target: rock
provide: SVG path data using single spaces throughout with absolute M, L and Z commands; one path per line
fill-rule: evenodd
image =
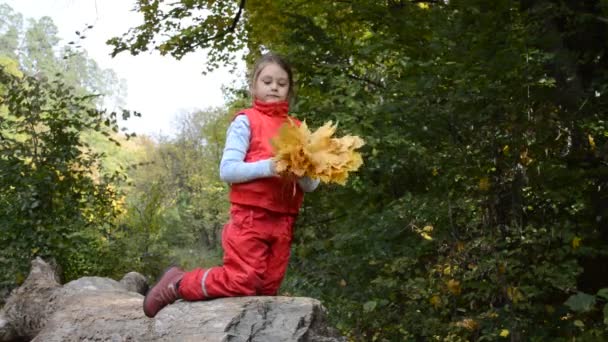
M 135 272 L 129 272 L 119 281 L 127 291 L 135 292 L 140 294 L 145 295 L 148 289 L 148 285 L 147 281 L 145 277 L 139 273 Z
M 135 279 L 134 284 L 129 280 L 118 282 L 111 279 L 98 277 L 84 277 L 61 286 L 54 279 L 52 268 L 38 258 L 32 262 L 32 271 L 23 285 L 11 294 L 4 309 L 0 312 L 0 341 L 34 340 L 39 342 L 68 341 L 317 341 L 323 342 L 344 341 L 325 321 L 325 310 L 317 299 L 298 297 L 244 297 L 226 298 L 197 302 L 179 301 L 166 307 L 153 319 L 147 318 L 142 311 L 143 296 L 132 289 L 141 289 L 140 276 L 132 275 L 127 279 Z
M 13 290 L 0 313 L 0 322 L 4 322 L 0 327 L 0 336 L 10 336 L 5 340 L 10 341 L 13 336 L 21 337 L 28 340 L 34 338 L 43 327 L 50 316 L 56 309 L 55 293 L 62 288 L 57 281 L 55 270 L 41 259 L 38 258 L 32 261 L 32 267 L 30 273 L 21 287 Z

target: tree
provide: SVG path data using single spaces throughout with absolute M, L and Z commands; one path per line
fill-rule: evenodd
M 227 185 L 219 180 L 219 168 L 229 115 L 224 110 L 216 109 L 203 110 L 186 114 L 179 119 L 179 132 L 174 146 L 182 152 L 180 159 L 182 163 L 183 188 L 188 195 L 183 197 L 184 212 L 192 221 L 201 245 L 216 250 L 220 245 L 221 230 L 227 219 Z
M 144 23 L 120 37 L 109 39 L 108 44 L 114 46 L 113 56 L 123 51 L 128 51 L 134 55 L 147 51 L 151 45 L 163 55 L 168 53 L 179 59 L 185 54 L 199 48 L 211 48 L 207 67 L 209 72 L 220 65 L 234 60 L 233 53 L 239 51 L 244 45 L 246 33 L 242 24 L 241 19 L 246 1 L 242 0 L 238 2 L 230 1 L 188 1 L 164 5 L 162 1 L 138 0 L 135 6 L 135 10 L 143 14 Z M 156 37 L 162 36 L 169 37 L 156 44 L 150 44 Z M 186 22 L 183 18 L 192 18 L 193 22 Z
M 17 51 L 19 43 L 19 37 L 21 33 L 22 24 L 23 20 L 21 15 L 14 12 L 7 4 L 0 4 L 0 54 L 4 55 L 16 60 L 17 58 Z
M 121 212 L 120 196 L 114 184 L 123 177 L 118 173 L 105 174 L 99 165 L 102 155 L 92 151 L 82 138 L 83 132 L 92 131 L 104 133 L 116 124 L 115 113 L 108 114 L 96 109 L 92 100 L 93 96 L 78 96 L 72 88 L 57 80 L 51 82 L 43 77 L 28 76 L 17 69 L 15 61 L 4 59 L 0 71 L 0 104 L 3 114 L 0 120 L 0 185 L 0 217 L 2 232 L 0 239 L 1 249 L 2 287 L 11 286 L 22 281 L 31 259 L 36 256 L 53 258 L 62 266 L 66 279 L 71 279 L 77 275 L 95 273 L 108 273 L 105 254 L 114 237 L 113 219 Z
M 126 83 L 117 76 L 112 70 L 100 68 L 96 62 L 90 58 L 77 42 L 86 38 L 83 33 L 94 28 L 88 24 L 83 30 L 76 32 L 76 38 L 65 46 L 61 46 L 57 28 L 50 17 L 43 17 L 37 20 L 29 18 L 25 26 L 21 14 L 15 13 L 10 6 L 3 3 L 0 7 L 0 54 L 19 61 L 23 71 L 32 75 L 43 75 L 52 80 L 58 79 L 75 88 L 79 95 L 90 93 L 100 94 L 97 104 L 101 107 L 105 104 L 111 104 L 118 110 L 124 107 L 124 99 L 126 92 Z
M 103 95 L 94 92 L 120 83 L 112 71 L 100 69 L 85 53 L 63 48 L 63 55 L 59 55 L 57 29 L 49 17 L 30 21 L 24 35 L 21 16 L 5 5 L 0 5 L 0 40 L 7 42 L 0 56 L 0 174 L 0 270 L 0 289 L 3 293 L 23 281 L 31 258 L 38 256 L 52 258 L 59 263 L 67 280 L 87 274 L 99 274 L 112 275 L 132 269 L 128 251 L 122 248 L 131 237 L 116 225 L 117 217 L 125 213 L 124 198 L 121 187 L 126 175 L 120 168 L 113 166 L 111 172 L 106 167 L 103 139 L 107 142 L 118 145 L 116 113 L 99 109 Z M 122 110 L 123 118 L 132 114 L 128 111 Z
M 123 230 L 130 232 L 131 242 L 135 241 L 129 249 L 146 274 L 152 276 L 159 275 L 168 262 L 177 263 L 187 268 L 216 265 L 219 259 L 220 232 L 227 218 L 227 186 L 219 180 L 219 165 L 229 117 L 224 109 L 207 109 L 183 113 L 176 121 L 178 131 L 174 138 L 162 137 L 157 141 L 140 138 L 138 143 L 145 154 L 137 165 L 132 165 L 129 171 L 130 186 L 126 187 L 126 215 L 121 217 L 120 224 Z
M 33 19 L 29 19 L 29 25 L 25 32 L 23 49 L 24 51 L 22 62 L 25 71 L 31 74 L 43 74 L 48 76 L 53 75 L 59 70 L 59 64 L 56 58 L 54 49 L 60 41 L 57 28 L 50 17 L 42 17 L 37 21 Z
M 372 1 L 249 1 L 222 5 L 202 0 L 163 6 L 156 2 L 138 1 L 138 9 L 147 18 L 142 25 L 111 41 L 116 51 L 140 52 L 151 47 L 178 56 L 198 48 L 211 48 L 214 61 L 228 61 L 235 48 L 248 47 L 248 62 L 267 49 L 281 53 L 293 62 L 298 76 L 298 101 L 292 110 L 314 127 L 329 119 L 340 122 L 339 128 L 365 138 L 365 165 L 345 188 L 331 188 L 309 196 L 299 222 L 295 254 L 287 286 L 289 290 L 323 298 L 339 328 L 357 340 L 494 339 L 510 336 L 512 340 L 600 339 L 606 336 L 605 281 L 596 275 L 603 274 L 608 243 L 606 214 L 606 127 L 605 114 L 606 55 L 604 50 L 606 34 L 605 7 L 602 1 L 530 0 L 517 2 L 466 0 L 444 2 Z M 169 34 L 165 40 L 156 40 L 161 33 Z

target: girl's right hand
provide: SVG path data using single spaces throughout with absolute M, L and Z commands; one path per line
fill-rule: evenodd
M 269 158 L 270 168 L 271 172 L 273 176 L 279 176 L 279 174 L 277 170 L 276 162 L 272 159 L 274 158 Z

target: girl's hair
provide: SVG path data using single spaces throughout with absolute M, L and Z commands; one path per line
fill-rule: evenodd
M 255 85 L 260 73 L 264 67 L 272 63 L 276 64 L 284 70 L 288 74 L 288 78 L 289 88 L 287 96 L 288 100 L 292 100 L 295 94 L 294 90 L 294 86 L 293 75 L 292 69 L 288 62 L 281 56 L 273 53 L 272 52 L 268 52 L 259 57 L 255 63 L 253 69 L 251 76 L 250 84 L 251 88 Z

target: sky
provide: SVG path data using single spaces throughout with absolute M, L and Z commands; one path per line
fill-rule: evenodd
M 38 19 L 43 16 L 50 16 L 58 28 L 62 46 L 77 38 L 75 31 L 81 31 L 88 25 L 94 25 L 93 29 L 88 30 L 81 44 L 91 58 L 95 60 L 101 68 L 114 70 L 118 77 L 126 80 L 127 85 L 126 108 L 143 113 L 141 118 L 132 118 L 122 124 L 131 132 L 153 136 L 172 136 L 175 132 L 175 117 L 181 113 L 197 109 L 220 106 L 224 104 L 224 97 L 221 90 L 222 85 L 228 85 L 245 78 L 243 70 L 232 74 L 225 68 L 206 75 L 201 74 L 205 68 L 206 54 L 202 51 L 188 54 L 179 61 L 169 56 L 161 56 L 155 52 L 151 53 L 145 52 L 133 57 L 126 51 L 113 58 L 110 57 L 111 48 L 104 43 L 110 38 L 119 36 L 143 22 L 141 15 L 133 11 L 135 0 L 0 0 L 0 4 L 4 2 L 23 15 L 24 19 L 31 18 Z

